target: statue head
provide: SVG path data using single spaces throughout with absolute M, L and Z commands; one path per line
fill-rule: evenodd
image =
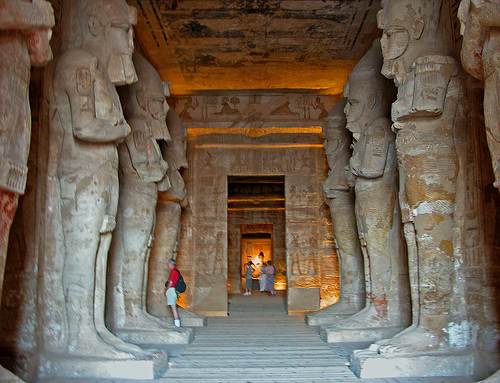
M 40 29 L 29 32 L 27 38 L 27 44 L 32 66 L 43 66 L 53 59 L 53 55 L 52 50 L 50 45 L 50 41 L 52 36 L 52 29 Z
M 384 31 L 381 38 L 381 44 L 384 61 L 382 75 L 395 80 L 397 86 L 411 69 L 413 64 L 418 57 L 432 55 L 449 55 L 451 51 L 451 46 L 440 19 L 442 0 L 382 0 L 382 8 L 377 15 L 378 27 Z
M 126 116 L 141 116 L 147 120 L 149 125 L 152 129 L 154 139 L 167 141 L 171 140 L 166 120 L 169 107 L 166 101 L 165 97 L 169 95 L 168 89 L 168 85 L 162 81 L 157 71 L 143 55 L 136 51 L 133 55 L 133 63 L 139 80 L 125 89 L 128 95 L 122 102 L 124 110 Z
M 346 122 L 347 120 L 346 128 L 352 132 L 354 140 L 357 141 L 365 127 L 377 118 L 388 116 L 393 95 L 393 89 L 386 79 L 381 76 L 380 72 L 382 65 L 382 59 L 380 47 L 380 43 L 376 40 L 368 52 L 360 60 L 353 70 L 344 89 L 344 96 L 347 100 L 345 108 Z
M 114 85 L 122 85 L 134 83 L 137 79 L 132 59 L 132 54 L 134 49 L 133 34 L 133 26 L 137 21 L 136 9 L 127 5 L 126 0 L 76 0 L 78 4 L 76 16 L 80 23 L 80 42 L 69 43 L 87 49 L 98 57 L 102 65 L 106 65 L 108 77 Z
M 171 153 L 171 157 L 175 158 L 175 163 L 178 169 L 188 167 L 187 152 L 187 136 L 186 129 L 180 118 L 174 110 L 170 109 L 167 115 L 167 124 L 173 141 L 169 145 L 169 150 Z

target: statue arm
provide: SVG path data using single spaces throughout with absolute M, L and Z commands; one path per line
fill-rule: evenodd
M 55 24 L 54 14 L 52 7 L 48 1 L 42 0 L 25 1 L 21 0 L 0 0 L 0 30 L 21 30 L 44 29 L 51 29 Z
M 92 143 L 114 143 L 122 141 L 130 132 L 130 128 L 123 118 L 110 118 L 108 119 L 96 117 L 98 113 L 97 108 L 104 108 L 112 106 L 112 101 L 109 96 L 105 97 L 101 95 L 97 96 L 95 90 L 97 82 L 102 81 L 96 75 L 97 60 L 93 58 L 85 63 L 81 61 L 76 65 L 69 67 L 65 69 L 66 74 L 72 74 L 65 77 L 66 82 L 65 87 L 69 100 L 71 108 L 73 132 L 74 136 L 80 140 Z

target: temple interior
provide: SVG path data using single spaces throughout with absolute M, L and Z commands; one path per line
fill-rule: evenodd
M 0 383 L 36 382 L 309 383 L 315 382 L 426 383 L 500 383 L 500 0 L 0 0 Z

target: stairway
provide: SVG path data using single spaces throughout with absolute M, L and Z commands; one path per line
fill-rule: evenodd
M 473 381 L 468 379 L 391 379 L 361 380 L 356 378 L 346 365 L 350 352 L 361 345 L 346 345 L 334 347 L 322 342 L 316 329 L 305 325 L 303 317 L 290 317 L 286 315 L 285 301 L 284 297 L 272 297 L 258 294 L 251 296 L 231 296 L 228 318 L 209 318 L 207 327 L 197 330 L 195 341 L 185 349 L 181 355 L 172 358 L 170 370 L 161 381 L 172 383 L 299 383 L 331 382 L 348 383 L 354 382 L 411 383 L 421 382 L 431 383 L 467 383 Z

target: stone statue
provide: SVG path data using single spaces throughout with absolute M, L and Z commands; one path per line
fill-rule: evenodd
M 391 129 L 391 123 L 388 117 L 393 94 L 392 87 L 379 73 L 382 63 L 380 45 L 377 40 L 372 47 L 356 66 L 350 76 L 344 92 L 347 102 L 345 110 L 347 121 L 347 127 L 352 133 L 354 139 L 353 154 L 350 160 L 351 170 L 355 176 L 355 201 L 357 225 L 364 261 L 366 284 L 366 305 L 363 310 L 324 329 L 322 334 L 330 342 L 334 342 L 379 340 L 397 333 L 407 326 L 410 321 L 409 291 L 405 252 L 401 233 L 400 214 L 397 201 L 398 197 L 398 181 L 395 144 L 395 137 Z
M 470 343 L 468 323 L 454 301 L 454 284 L 458 284 L 456 253 L 456 238 L 457 224 L 454 217 L 459 179 L 459 160 L 457 148 L 461 140 L 465 126 L 463 118 L 463 87 L 459 72 L 459 65 L 451 55 L 452 47 L 444 22 L 440 23 L 441 1 L 431 0 L 384 0 L 378 19 L 379 27 L 384 30 L 381 42 L 384 59 L 383 74 L 394 81 L 398 87 L 398 97 L 392 108 L 393 129 L 397 134 L 396 144 L 402 188 L 400 198 L 409 250 L 409 261 L 413 311 L 413 325 L 391 339 L 379 342 L 370 348 L 376 355 L 361 351 L 353 358 L 356 371 L 363 377 L 375 377 L 376 365 L 383 357 L 388 366 L 384 376 L 427 376 L 468 375 L 471 363 L 470 355 L 463 353 Z M 409 363 L 413 367 L 404 369 Z
M 346 119 L 344 111 L 346 99 L 341 99 L 330 113 L 324 130 L 325 138 L 324 145 L 330 170 L 328 177 L 323 185 L 326 199 L 329 205 L 334 227 L 334 234 L 340 268 L 340 298 L 337 303 L 317 313 L 306 316 L 309 325 L 324 325 L 333 323 L 340 318 L 352 315 L 361 310 L 365 305 L 365 296 L 363 262 L 363 257 L 359 243 L 355 212 L 354 183 L 353 175 L 349 169 L 349 160 L 352 154 L 351 146 L 352 136 L 346 128 Z
M 496 0 L 462 0 L 460 6 L 458 14 L 461 24 L 461 31 L 463 38 L 461 56 L 463 65 L 467 72 L 476 78 L 484 81 L 484 111 L 487 139 L 493 164 L 493 168 L 496 180 L 494 186 L 500 188 L 500 120 L 499 116 L 500 60 L 500 2 Z
M 168 105 L 165 98 L 168 94 L 168 88 L 152 65 L 140 54 L 136 52 L 133 57 L 134 65 L 138 75 L 138 82 L 123 88 L 120 94 L 126 118 L 132 132 L 119 147 L 120 177 L 120 195 L 118 209 L 117 224 L 113 237 L 108 268 L 108 299 L 107 322 L 114 333 L 124 340 L 137 344 L 153 345 L 173 343 L 189 343 L 192 333 L 189 329 L 168 329 L 167 323 L 149 314 L 146 309 L 147 276 L 150 251 L 153 239 L 158 191 L 167 191 L 171 186 L 169 179 L 166 175 L 168 164 L 163 158 L 158 141 L 166 142 L 171 140 L 166 123 Z M 165 263 L 162 270 L 166 270 Z
M 2 296 L 2 287 L 10 230 L 17 208 L 19 195 L 24 194 L 28 170 L 27 165 L 30 144 L 31 130 L 31 114 L 29 102 L 29 89 L 31 66 L 42 66 L 52 59 L 52 52 L 49 44 L 51 36 L 51 29 L 55 24 L 53 11 L 49 2 L 44 0 L 4 0 L 0 7 L 0 301 Z M 6 375 L 12 375 L 0 366 L 0 380 Z
M 63 30 L 62 52 L 55 65 L 53 77 L 50 132 L 52 145 L 57 144 L 57 153 L 50 153 L 54 175 L 59 186 L 52 197 L 54 207 L 60 214 L 61 232 L 55 258 L 62 258 L 62 284 L 65 306 L 65 318 L 59 318 L 58 326 L 67 326 L 64 336 L 65 349 L 48 350 L 40 362 L 40 372 L 42 376 L 104 377 L 126 377 L 126 371 L 135 366 L 138 377 L 149 379 L 155 375 L 153 369 L 163 354 L 146 352 L 134 345 L 123 342 L 106 328 L 104 321 L 107 257 L 115 224 L 118 202 L 118 161 L 117 144 L 126 138 L 131 130 L 125 119 L 115 85 L 133 84 L 137 79 L 132 59 L 133 48 L 132 27 L 136 21 L 135 8 L 128 6 L 124 0 L 75 0 L 65 2 L 63 12 L 67 30 Z M 54 210 L 49 219 L 57 219 Z
M 162 150 L 169 165 L 167 173 L 171 186 L 166 192 L 160 192 L 157 210 L 157 221 L 155 233 L 155 241 L 149 263 L 149 272 L 147 304 L 148 312 L 162 318 L 171 318 L 172 314 L 166 305 L 165 284 L 168 274 L 165 266 L 168 260 L 176 257 L 180 233 L 182 209 L 187 206 L 187 193 L 184 181 L 180 172 L 181 168 L 187 168 L 188 164 L 186 155 L 187 145 L 186 130 L 181 120 L 174 110 L 170 109 L 167 115 L 167 125 L 173 140 L 166 145 L 162 145 Z M 183 326 L 198 327 L 205 325 L 205 320 L 188 311 L 178 308 Z

